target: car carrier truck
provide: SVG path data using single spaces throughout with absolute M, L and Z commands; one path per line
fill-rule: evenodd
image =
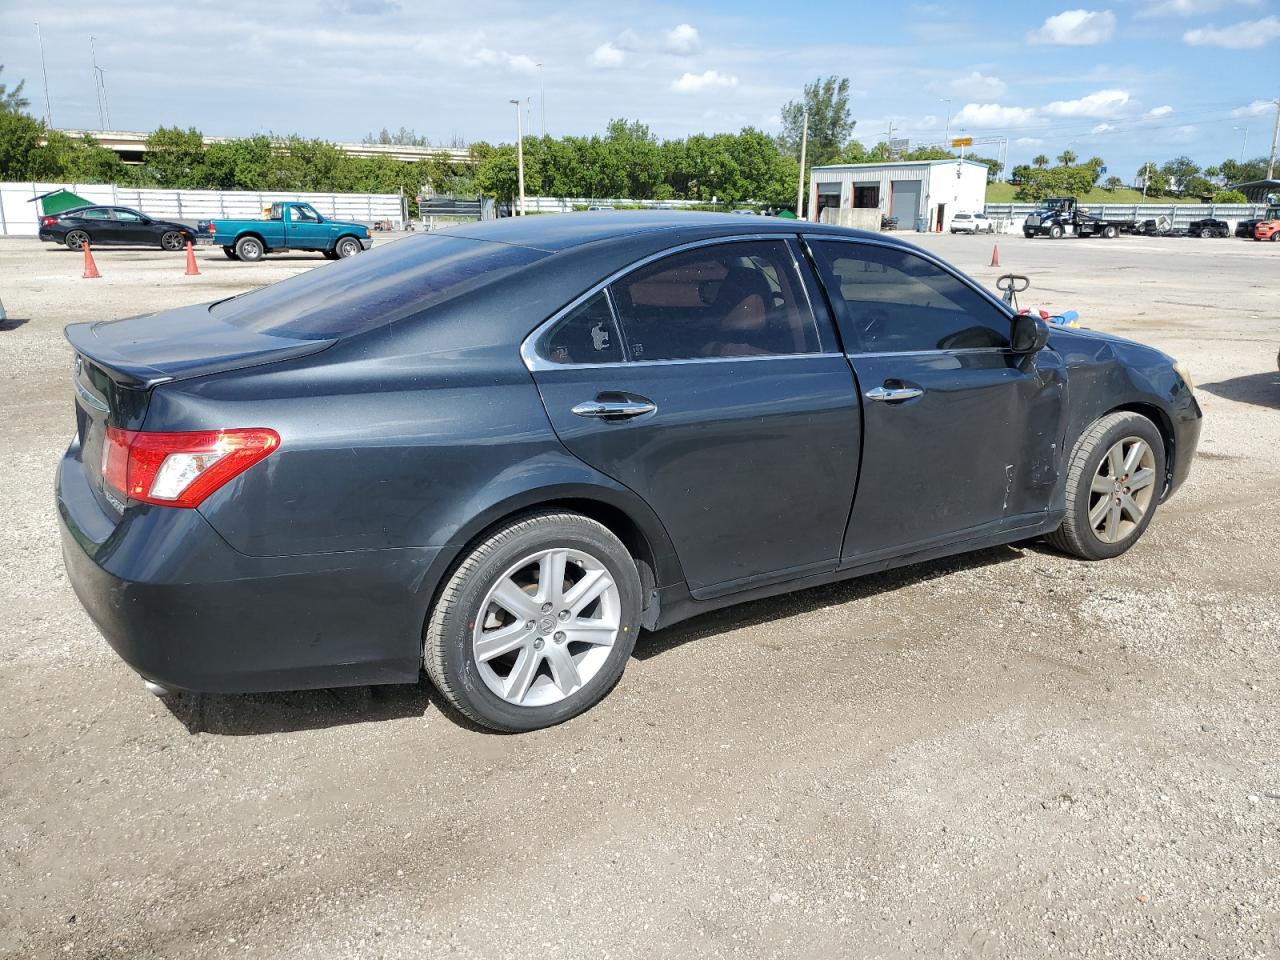
M 1131 220 L 1106 219 L 1093 216 L 1081 209 L 1075 197 L 1052 197 L 1042 200 L 1039 207 L 1026 218 L 1023 228 L 1024 236 L 1029 239 L 1038 236 L 1045 236 L 1056 239 L 1066 236 L 1088 237 L 1097 236 L 1109 239 L 1124 234 L 1156 232 L 1154 223 Z

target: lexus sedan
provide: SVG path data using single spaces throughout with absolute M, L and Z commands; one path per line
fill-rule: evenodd
M 1019 313 L 934 255 L 894 238 L 800 221 L 694 213 L 619 212 L 604 219 L 570 215 L 506 219 L 408 238 L 236 297 L 127 320 L 70 325 L 77 432 L 59 467 L 56 494 L 69 579 L 98 628 L 154 691 L 242 692 L 429 680 L 466 717 L 497 730 L 524 731 L 564 721 L 596 703 L 619 681 L 638 635 L 719 607 L 964 551 L 1039 537 L 1083 560 L 1115 559 L 1131 548 L 1189 472 L 1202 418 L 1187 372 L 1158 350 Z
M 74 250 L 80 250 L 87 240 L 92 245 L 121 245 L 158 246 L 165 250 L 180 251 L 187 242 L 196 240 L 195 230 L 184 224 L 154 219 L 138 211 L 119 206 L 86 206 L 40 217 L 39 240 L 63 244 Z

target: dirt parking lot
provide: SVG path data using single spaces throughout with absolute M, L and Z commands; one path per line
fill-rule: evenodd
M 80 280 L 80 256 L 31 241 L 0 241 L 0 297 L 11 319 L 0 332 L 0 767 L 0 957 L 192 958 L 1015 957 L 1280 957 L 1280 373 L 1280 246 L 1236 240 L 1000 240 L 1000 260 L 1035 283 L 1022 302 L 1079 310 L 1088 325 L 1146 341 L 1189 363 L 1206 416 L 1200 454 L 1188 482 L 1133 551 L 1117 561 L 1087 565 L 1035 545 L 1001 548 L 722 611 L 643 638 L 619 688 L 597 708 L 567 725 L 525 736 L 490 736 L 446 711 L 426 684 L 243 697 L 187 696 L 160 702 L 107 647 L 75 600 L 62 571 L 52 498 L 53 470 L 75 427 L 63 325 L 218 298 L 325 262 L 310 255 L 242 265 L 200 250 L 201 277 L 184 277 L 182 254 L 99 250 L 100 280 Z M 922 242 L 989 284 L 989 238 L 924 236 Z

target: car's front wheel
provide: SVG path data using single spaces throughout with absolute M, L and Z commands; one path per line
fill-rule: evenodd
M 1141 537 L 1155 513 L 1166 479 L 1164 439 L 1153 422 L 1140 414 L 1122 411 L 1106 415 L 1094 423 L 1077 441 L 1068 469 L 1066 492 L 1066 515 L 1060 528 L 1048 537 L 1049 542 L 1060 550 L 1087 560 L 1111 559 L 1125 552 Z
M 184 236 L 179 231 L 167 231 L 161 236 L 160 243 L 161 248 L 167 251 L 177 251 L 183 249 L 186 243 Z
M 483 726 L 507 732 L 526 731 L 553 725 L 576 716 L 601 700 L 619 680 L 635 641 L 641 607 L 641 587 L 635 562 L 622 543 L 604 525 L 579 514 L 558 511 L 529 514 L 494 532 L 471 550 L 454 571 L 435 604 L 425 631 L 423 663 L 433 684 L 458 711 Z
M 358 240 L 353 237 L 347 236 L 339 239 L 335 247 L 335 251 L 339 258 L 347 258 L 353 256 L 361 251 L 361 245 Z

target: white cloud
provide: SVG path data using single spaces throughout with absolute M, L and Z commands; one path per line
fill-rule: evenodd
M 971 100 L 995 100 L 1004 96 L 1007 91 L 1007 84 L 997 77 L 985 75 L 977 71 L 973 71 L 966 75 L 952 79 L 941 87 L 945 92 Z
M 1258 6 L 1262 0 L 1151 0 L 1136 14 L 1142 18 L 1165 16 L 1189 16 L 1213 12 L 1225 6 L 1233 4 L 1248 6 Z
M 1068 117 L 1106 118 L 1116 117 L 1130 101 L 1130 95 L 1124 90 L 1110 89 L 1096 92 L 1075 100 L 1065 101 L 1055 101 L 1045 106 L 1045 112 L 1055 116 Z
M 1096 125 L 1091 129 L 1090 133 L 1094 135 L 1100 135 L 1111 131 L 1116 128 L 1111 124 L 1105 122 Z
M 665 41 L 666 49 L 670 52 L 678 54 L 691 54 L 697 52 L 701 47 L 701 41 L 698 31 L 691 25 L 687 23 L 682 23 L 666 33 Z
M 1168 138 L 1169 142 L 1176 143 L 1190 143 L 1195 141 L 1199 137 L 1200 131 L 1198 127 L 1193 125 L 1184 125 L 1174 129 Z
M 1046 19 L 1040 29 L 1028 35 L 1028 41 L 1032 43 L 1078 46 L 1100 44 L 1110 40 L 1114 32 L 1116 20 L 1111 10 L 1093 11 L 1078 9 L 1064 12 Z
M 1015 145 L 1023 147 L 1038 147 L 1043 145 L 1044 141 L 1042 138 L 1030 137 L 1022 137 L 1015 140 Z
M 1168 105 L 1162 105 L 1153 108 L 1146 113 L 1146 117 L 1151 118 L 1161 118 L 1169 115 L 1174 112 L 1172 106 Z
M 536 73 L 537 64 L 532 58 L 522 54 L 511 54 L 506 51 L 495 51 L 489 48 L 479 48 L 469 62 L 476 65 L 496 67 L 505 67 L 514 72 L 528 74 Z
M 1008 107 L 995 104 L 986 104 L 968 103 L 952 117 L 952 131 L 959 127 L 996 128 L 1022 126 L 1035 122 L 1037 118 L 1035 110 L 1030 108 Z
M 1230 112 L 1233 118 L 1241 118 L 1270 113 L 1275 107 L 1275 102 L 1266 100 L 1255 100 L 1247 106 L 1234 109 Z
M 709 69 L 701 74 L 685 73 L 678 79 L 671 83 L 670 88 L 673 92 L 688 93 L 699 92 L 710 89 L 735 87 L 738 83 L 738 78 L 733 75 L 723 74 L 713 69 Z
M 588 63 L 593 66 L 607 68 L 616 67 L 622 65 L 626 57 L 625 53 L 611 42 L 607 42 L 597 47 L 588 58 Z
M 1183 38 L 1187 44 L 1198 46 L 1212 46 L 1233 49 L 1248 49 L 1259 48 L 1280 37 L 1280 16 L 1270 16 L 1256 21 L 1245 21 L 1222 28 L 1210 27 L 1193 29 L 1185 32 Z

